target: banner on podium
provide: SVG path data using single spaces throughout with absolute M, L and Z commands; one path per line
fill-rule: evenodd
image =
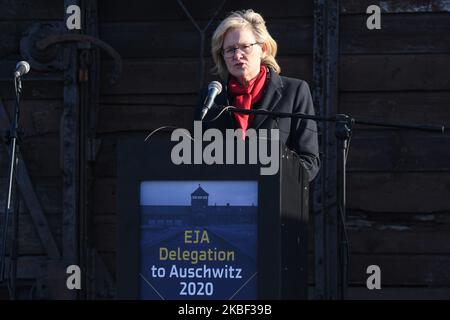
M 140 188 L 140 299 L 164 299 L 168 300 L 183 299 L 211 299 L 220 300 L 235 299 L 240 300 L 257 299 L 257 228 L 258 206 L 258 181 L 220 181 L 142 181 Z

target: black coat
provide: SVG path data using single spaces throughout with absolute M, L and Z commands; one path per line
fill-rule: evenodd
M 316 122 L 311 120 L 294 119 L 286 118 L 273 119 L 263 115 L 255 115 L 255 118 L 249 124 L 249 128 L 260 129 L 279 129 L 280 139 L 289 148 L 298 154 L 309 175 L 310 182 L 316 175 L 320 166 L 318 147 L 318 139 Z M 309 115 L 314 115 L 314 110 L 313 103 L 309 87 L 306 81 L 282 76 L 271 70 L 270 70 L 262 99 L 252 107 L 255 109 L 262 109 L 272 111 L 291 113 L 301 113 Z M 239 128 L 232 112 L 224 112 L 218 119 L 212 122 L 205 122 L 203 128 L 216 128 L 222 130 L 229 128 L 235 129 Z M 223 106 L 233 105 L 233 101 L 229 96 L 227 92 L 227 85 L 222 83 L 223 89 L 221 93 L 215 98 L 215 104 Z M 200 95 L 196 118 L 198 120 L 207 89 L 204 89 Z M 210 120 L 217 116 L 220 110 L 212 108 L 208 113 L 204 120 Z

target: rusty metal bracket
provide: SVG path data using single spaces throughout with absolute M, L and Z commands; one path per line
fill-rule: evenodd
M 36 23 L 30 26 L 25 32 L 20 44 L 22 57 L 30 63 L 33 69 L 44 71 L 56 71 L 65 69 L 62 57 L 62 51 L 61 44 L 76 42 L 80 43 L 82 49 L 89 49 L 92 44 L 102 49 L 114 59 L 114 69 L 112 73 L 108 75 L 112 84 L 117 82 L 122 72 L 122 60 L 120 55 L 115 49 L 105 42 L 95 37 L 89 35 L 62 33 L 64 26 L 58 22 L 53 23 Z
M 337 143 L 334 133 L 334 129 L 331 123 L 324 123 L 318 122 L 319 129 L 321 168 L 318 176 L 315 180 L 313 209 L 314 213 L 315 271 L 315 286 L 314 299 L 338 299 L 340 295 L 339 289 L 340 275 L 339 270 L 338 225 L 339 209 L 337 205 Z M 313 88 L 314 104 L 317 114 L 324 117 L 328 117 L 337 113 L 338 97 L 339 24 L 339 16 L 340 0 L 314 0 L 314 30 L 313 53 Z
M 50 35 L 61 33 L 63 27 L 61 23 L 57 22 L 37 23 L 33 24 L 24 32 L 20 42 L 20 52 L 23 58 L 30 63 L 32 70 L 46 71 L 50 72 L 63 70 L 64 66 L 60 46 L 54 46 L 44 50 L 38 49 L 36 46 L 36 42 Z
M 114 59 L 115 64 L 114 70 L 110 77 L 111 83 L 116 83 L 120 77 L 122 70 L 122 62 L 121 57 L 117 51 L 105 42 L 99 39 L 92 36 L 79 34 L 62 34 L 60 35 L 52 35 L 48 36 L 43 39 L 37 41 L 36 46 L 39 49 L 44 51 L 49 47 L 53 45 L 58 44 L 72 42 L 88 42 L 93 44 L 104 50 L 107 53 Z

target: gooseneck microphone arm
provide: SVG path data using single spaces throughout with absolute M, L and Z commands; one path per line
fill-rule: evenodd
M 375 126 L 390 127 L 395 128 L 406 129 L 444 133 L 445 129 L 445 126 L 437 125 L 415 125 L 395 123 L 381 122 L 374 121 L 368 120 L 359 120 L 352 118 L 347 115 L 343 114 L 338 115 L 329 117 L 324 117 L 308 115 L 300 113 L 272 112 L 274 111 L 251 109 L 243 109 L 232 106 L 222 107 L 223 108 L 229 108 L 226 110 L 233 113 L 248 114 L 257 114 L 280 118 L 298 118 L 319 121 L 336 122 L 344 117 L 350 119 L 353 124 L 357 124 Z
M 356 124 L 374 126 L 379 126 L 403 129 L 432 132 L 444 133 L 447 129 L 442 125 L 417 125 L 360 120 L 351 117 L 345 114 L 339 114 L 329 117 L 324 117 L 295 113 L 276 112 L 265 110 L 239 108 L 232 106 L 216 106 L 222 110 L 215 120 L 225 111 L 233 113 L 262 115 L 266 115 L 273 118 L 298 118 L 308 120 L 327 122 L 335 122 L 335 135 L 339 142 L 339 149 L 337 158 L 338 164 L 337 184 L 338 188 L 337 197 L 337 206 L 341 221 L 341 229 L 339 237 L 341 250 L 340 251 L 340 269 L 342 285 L 341 292 L 342 299 L 345 299 L 347 292 L 349 258 L 350 259 L 348 246 L 349 248 L 346 226 L 346 169 L 347 159 L 353 127 Z

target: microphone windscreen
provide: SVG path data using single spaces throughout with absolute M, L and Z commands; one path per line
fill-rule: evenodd
M 214 88 L 216 88 L 218 90 L 218 94 L 220 94 L 222 90 L 222 84 L 220 82 L 216 81 L 212 81 L 208 86 L 208 91 Z

